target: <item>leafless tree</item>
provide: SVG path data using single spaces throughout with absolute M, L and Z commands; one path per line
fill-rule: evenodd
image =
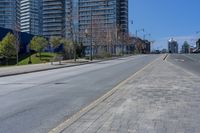
M 19 62 L 19 58 L 20 46 L 20 32 L 19 34 L 20 30 L 16 22 L 13 24 L 13 26 L 12 31 L 13 29 L 13 34 L 15 37 L 16 38 L 14 46 L 15 46 L 16 54 L 16 64 L 20 63 Z

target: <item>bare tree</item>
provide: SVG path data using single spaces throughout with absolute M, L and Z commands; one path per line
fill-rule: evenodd
M 12 31 L 13 29 L 13 35 L 14 35 L 16 39 L 15 40 L 14 47 L 15 45 L 16 55 L 16 64 L 20 63 L 19 62 L 19 58 L 20 46 L 20 33 L 19 35 L 20 30 L 18 26 L 17 27 L 17 23 L 14 23 L 13 26 Z
M 71 59 L 72 58 L 71 55 L 73 54 L 74 50 L 73 42 L 70 40 L 65 38 L 64 37 L 61 41 L 63 45 L 63 50 L 64 48 L 63 53 L 65 60 L 67 58 Z

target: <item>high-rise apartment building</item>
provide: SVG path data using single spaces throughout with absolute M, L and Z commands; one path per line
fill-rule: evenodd
M 118 6 L 119 10 L 118 11 L 119 15 L 116 16 L 118 16 L 117 19 L 119 21 L 119 25 L 121 26 L 123 32 L 128 33 L 128 22 L 129 24 L 128 20 L 129 22 L 128 17 L 128 0 L 118 0 L 116 1 L 120 2 Z
M 78 15 L 79 21 L 79 31 L 80 35 L 84 35 L 84 31 L 86 33 L 86 30 L 89 34 L 82 37 L 80 37 L 80 41 L 86 46 L 86 54 L 91 54 L 91 45 L 96 44 L 100 42 L 106 37 L 109 41 L 109 37 L 111 41 L 111 37 L 115 36 L 116 39 L 118 34 L 117 30 L 118 31 L 122 33 L 128 33 L 128 0 L 79 0 L 79 17 Z M 99 49 L 105 48 L 104 46 L 95 49 Z M 105 42 L 101 43 L 107 46 Z M 87 37 L 85 39 L 85 36 L 89 36 Z M 107 49 L 108 51 L 108 46 Z M 112 50 L 115 51 L 117 50 Z
M 0 27 L 11 29 L 15 29 L 19 30 L 20 28 L 20 0 L 0 0 Z
M 61 37 L 65 36 L 65 30 L 66 32 L 65 23 L 66 20 L 65 15 L 65 0 L 43 0 L 43 35 L 47 37 L 53 36 L 57 36 Z
M 169 53 L 178 53 L 178 45 L 177 41 L 172 38 L 168 41 L 168 49 Z
M 121 31 L 128 33 L 128 0 L 86 0 L 79 0 L 79 29 L 80 31 L 84 31 L 91 23 L 101 23 L 101 25 L 107 27 L 105 28 L 109 28 L 115 26 L 116 26 L 120 27 Z
M 68 38 L 74 39 L 75 36 L 79 36 L 89 27 L 91 27 L 91 23 L 97 23 L 102 27 L 107 29 L 110 27 L 116 26 L 120 27 L 121 31 L 127 33 L 128 33 L 128 0 L 43 0 L 43 35 L 47 37 L 54 36 L 64 36 Z
M 75 36 L 76 38 L 78 31 L 79 33 L 79 0 L 66 0 L 65 3 L 65 34 L 66 38 L 71 38 L 75 39 Z
M 36 35 L 42 35 L 42 0 L 21 0 L 20 3 L 20 28 L 22 32 L 25 32 Z

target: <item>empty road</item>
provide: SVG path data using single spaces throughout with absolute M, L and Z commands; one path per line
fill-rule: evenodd
M 65 68 L 54 70 L 45 71 L 13 76 L 5 77 L 0 78 L 0 133 L 45 133 L 52 129 L 78 111 L 107 92 L 119 83 L 127 78 L 160 56 L 161 55 L 140 55 L 108 61 L 69 68 Z
M 200 76 L 200 54 L 172 54 L 168 56 L 167 60 L 172 63 L 179 66 L 180 67 L 187 70 L 188 71 L 197 75 Z

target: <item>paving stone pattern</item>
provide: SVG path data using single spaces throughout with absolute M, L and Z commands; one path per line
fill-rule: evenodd
M 94 108 L 87 113 L 74 123 L 65 129 L 63 133 L 200 133 L 200 77 L 189 72 L 169 63 L 168 61 L 158 60 L 143 71 L 130 80 L 121 88 L 111 96 Z

